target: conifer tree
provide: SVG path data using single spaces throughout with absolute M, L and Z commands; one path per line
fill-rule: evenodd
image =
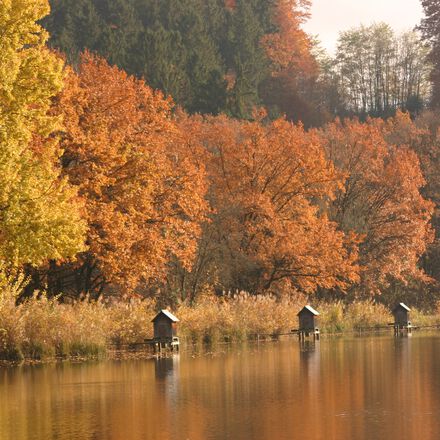
M 67 53 L 68 61 L 77 62 L 79 53 L 87 49 L 139 78 L 144 78 L 150 86 L 172 96 L 174 101 L 191 113 L 204 113 L 217 114 L 223 112 L 235 117 L 251 118 L 254 107 L 264 105 L 270 108 L 278 108 L 295 118 L 302 116 L 292 110 L 298 99 L 293 103 L 291 97 L 296 97 L 308 70 L 310 53 L 306 35 L 300 28 L 304 16 L 303 9 L 308 5 L 306 0 L 160 0 L 51 0 L 53 11 L 51 16 L 43 22 L 52 35 L 51 46 Z M 275 72 L 279 73 L 280 60 L 285 68 L 289 67 L 287 76 L 292 79 L 287 85 L 283 83 L 278 97 L 267 87 Z

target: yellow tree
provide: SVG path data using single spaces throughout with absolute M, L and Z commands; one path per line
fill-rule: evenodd
M 0 214 L 0 260 L 11 266 L 26 264 L 40 264 L 49 259 L 61 259 L 73 256 L 82 249 L 85 225 L 81 220 L 75 192 L 64 179 L 60 178 L 59 160 L 60 152 L 56 141 L 51 135 L 60 123 L 59 119 L 48 115 L 52 97 L 61 90 L 63 82 L 63 63 L 44 46 L 48 35 L 36 22 L 49 12 L 48 2 L 44 0 L 1 0 L 0 5 Z

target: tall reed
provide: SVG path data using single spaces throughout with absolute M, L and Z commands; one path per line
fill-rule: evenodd
M 106 354 L 110 345 L 123 346 L 141 342 L 153 336 L 151 321 L 157 311 L 158 304 L 152 299 L 109 302 L 101 301 L 91 301 L 87 298 L 72 304 L 62 304 L 55 298 L 50 299 L 42 292 L 18 304 L 17 299 L 25 283 L 23 276 L 13 281 L 6 278 L 0 273 L 0 359 L 18 361 L 25 359 L 40 359 L 58 357 L 98 357 Z M 305 297 L 297 295 L 280 299 L 270 295 L 262 296 L 241 292 L 236 294 L 219 297 L 213 294 L 203 295 L 195 305 L 181 304 L 174 311 L 180 320 L 179 331 L 183 340 L 189 342 L 243 341 L 258 338 L 268 338 L 289 333 L 298 326 L 297 314 L 307 301 Z M 390 312 L 382 305 L 370 300 L 346 304 L 342 301 L 313 303 L 320 313 L 319 324 L 322 332 L 329 333 L 384 327 L 392 320 Z M 411 313 L 413 325 L 440 325 L 440 309 L 430 316 L 415 310 Z

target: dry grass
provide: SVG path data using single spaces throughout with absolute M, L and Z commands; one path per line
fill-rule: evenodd
M 87 298 L 70 305 L 60 303 L 56 299 L 49 299 L 43 294 L 37 294 L 16 306 L 16 299 L 21 290 L 23 281 L 5 284 L 0 281 L 0 359 L 15 361 L 26 359 L 43 359 L 55 357 L 99 357 L 105 354 L 110 343 L 125 344 L 142 341 L 152 335 L 151 320 L 155 313 L 154 303 L 150 301 L 134 301 L 109 305 L 101 301 L 90 302 Z
M 272 296 L 255 296 L 242 292 L 235 295 L 223 297 L 208 296 L 203 298 L 193 307 L 182 305 L 177 312 L 181 322 L 181 335 L 193 341 L 215 342 L 220 340 L 227 341 L 238 341 L 255 338 L 259 335 L 263 337 L 288 332 L 296 326 L 297 321 L 295 312 L 299 307 L 299 301 L 291 298 L 279 300 Z
M 321 303 L 317 305 L 320 315 L 320 327 L 323 332 L 332 333 L 337 333 L 365 329 L 372 329 L 385 326 L 392 321 L 392 316 L 390 312 L 386 307 L 371 300 L 365 300 L 363 301 L 355 301 L 349 304 L 345 304 L 340 301 L 329 303 Z
M 124 345 L 139 342 L 152 337 L 151 319 L 155 316 L 157 304 L 152 300 L 107 303 L 85 299 L 70 305 L 60 303 L 55 299 L 49 299 L 43 294 L 38 294 L 16 306 L 16 299 L 22 289 L 24 282 L 22 278 L 13 282 L 0 275 L 0 359 L 19 361 L 25 359 L 41 359 L 57 357 L 97 357 L 105 355 L 110 344 Z M 180 318 L 180 336 L 188 342 L 198 342 L 243 341 L 260 337 L 264 338 L 288 333 L 298 325 L 296 314 L 307 301 L 299 295 L 289 298 L 278 299 L 272 296 L 255 296 L 243 293 L 221 297 L 206 295 L 193 306 L 182 304 L 173 312 Z M 313 304 L 320 313 L 319 325 L 323 333 L 335 333 L 386 326 L 392 319 L 390 312 L 383 305 L 370 301 L 356 301 L 349 304 L 338 302 Z M 416 310 L 412 312 L 412 323 L 417 326 L 440 325 L 440 304 L 438 311 L 432 315 L 423 314 Z

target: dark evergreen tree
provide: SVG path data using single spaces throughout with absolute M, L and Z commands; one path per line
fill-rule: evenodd
M 217 48 L 205 19 L 205 11 L 204 2 L 199 0 L 186 1 L 182 0 L 164 0 L 159 3 L 153 0 L 137 0 L 136 7 L 141 17 L 143 28 L 136 66 L 136 73 L 145 77 L 151 86 L 162 90 L 170 95 L 190 112 L 217 113 L 225 109 L 225 93 L 224 68 L 223 61 Z
M 268 86 L 274 67 L 262 44 L 263 36 L 279 32 L 279 27 L 274 21 L 274 9 L 279 0 L 73 0 L 51 0 L 52 14 L 42 22 L 51 34 L 50 45 L 65 52 L 69 61 L 75 64 L 79 54 L 86 49 L 104 57 L 111 63 L 139 77 L 144 77 L 151 86 L 173 97 L 175 102 L 191 113 L 224 113 L 241 118 L 250 118 L 255 107 L 268 105 L 276 115 L 277 101 L 268 92 Z M 281 92 L 285 101 L 288 94 Z
M 235 9 L 229 11 L 229 31 L 226 36 L 227 40 L 223 42 L 224 54 L 228 68 L 228 72 L 231 77 L 231 94 L 229 102 L 229 112 L 234 116 L 244 118 L 250 117 L 254 107 L 262 104 L 258 91 L 259 86 L 270 73 L 269 66 L 269 61 L 265 54 L 260 42 L 265 32 L 258 7 L 262 2 L 258 0 L 237 0 Z
M 51 36 L 51 45 L 64 52 L 68 60 L 74 63 L 78 60 L 78 54 L 86 49 L 98 53 L 107 58 L 110 63 L 116 64 L 131 73 L 135 73 L 131 67 L 135 58 L 135 48 L 133 42 L 137 40 L 141 28 L 141 24 L 136 15 L 133 5 L 130 1 L 122 0 L 51 0 L 51 14 L 44 19 L 43 23 L 50 32 Z

